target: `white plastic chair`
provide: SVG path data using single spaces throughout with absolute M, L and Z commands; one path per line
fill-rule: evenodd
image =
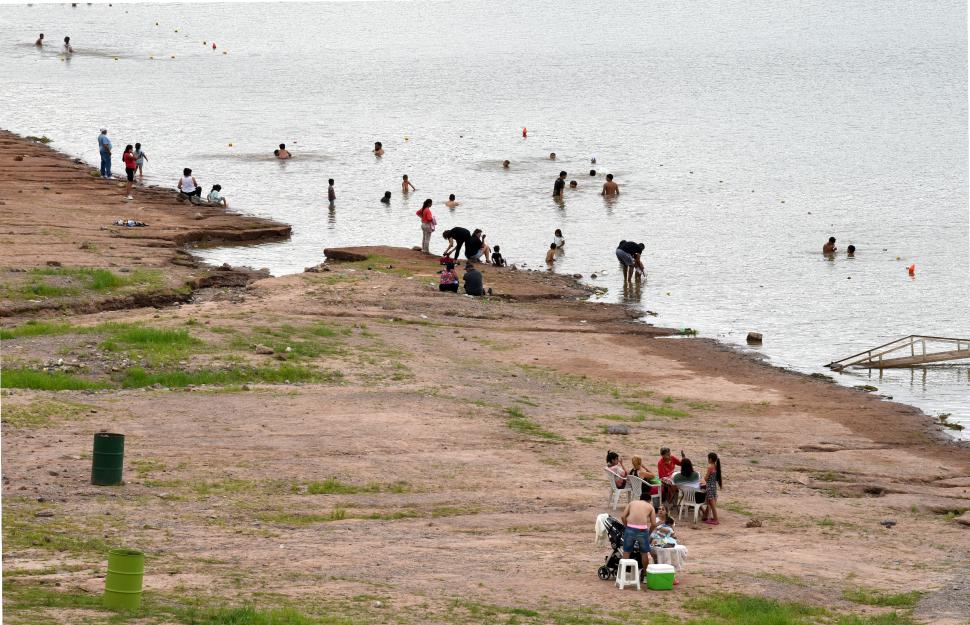
M 631 475 L 627 477 L 628 482 L 627 482 L 630 489 L 630 501 L 641 499 L 642 490 L 645 485 L 645 481 L 635 475 Z M 648 491 L 649 493 L 649 485 L 647 484 Z
M 622 478 L 608 468 L 603 468 L 607 475 L 610 486 L 610 502 L 611 510 L 615 511 L 620 499 L 621 494 L 625 493 L 630 501 L 630 485 L 629 478 Z M 627 483 L 623 489 L 616 486 L 616 479 L 628 479 Z
M 683 517 L 684 508 L 693 508 L 693 524 L 698 521 L 699 510 L 703 504 L 696 501 L 696 494 L 701 491 L 695 487 L 682 485 L 678 487 L 681 496 L 679 504 L 678 517 L 679 519 Z

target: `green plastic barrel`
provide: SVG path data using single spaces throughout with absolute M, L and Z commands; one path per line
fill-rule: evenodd
M 91 482 L 95 485 L 120 485 L 122 480 L 124 449 L 124 434 L 99 432 L 94 435 Z
M 138 550 L 121 548 L 109 551 L 107 574 L 105 580 L 105 589 L 103 604 L 106 609 L 137 611 L 140 605 L 144 567 L 144 553 Z

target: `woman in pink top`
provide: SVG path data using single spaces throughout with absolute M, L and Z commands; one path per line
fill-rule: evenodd
M 434 230 L 436 225 L 436 221 L 431 211 L 432 199 L 426 199 L 423 204 L 422 208 L 415 212 L 421 218 L 422 240 L 422 251 L 425 253 L 430 253 L 430 246 L 431 234 Z

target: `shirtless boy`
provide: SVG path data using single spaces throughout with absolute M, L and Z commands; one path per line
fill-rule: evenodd
M 450 193 L 448 201 L 445 202 L 446 207 L 451 209 L 455 208 L 460 205 L 460 202 L 456 201 L 456 196 Z
M 382 157 L 384 155 L 384 151 L 381 142 L 375 142 L 373 151 L 374 155 L 378 157 Z
M 617 184 L 613 180 L 613 174 L 607 174 L 606 178 L 606 182 L 604 183 L 601 195 L 605 197 L 614 197 L 619 195 L 619 189 Z
M 630 558 L 635 543 L 639 543 L 642 559 L 649 564 L 650 542 L 650 535 L 656 527 L 657 523 L 654 508 L 650 502 L 640 499 L 629 502 L 619 518 L 625 527 L 623 542 L 623 550 L 624 558 Z
M 291 158 L 291 154 L 285 149 L 285 144 L 281 143 L 279 147 L 278 151 L 273 151 L 277 158 L 282 159 L 287 159 Z
M 402 193 L 406 194 L 409 193 L 409 189 L 412 190 L 416 190 L 416 187 L 410 182 L 407 174 L 404 174 L 402 181 Z

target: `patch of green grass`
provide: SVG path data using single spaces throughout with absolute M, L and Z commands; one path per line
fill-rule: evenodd
M 11 427 L 46 427 L 52 425 L 57 421 L 78 419 L 94 407 L 80 403 L 55 400 L 38 400 L 25 404 L 12 404 L 8 401 L 4 403 L 2 414 L 3 423 Z
M 858 587 L 843 590 L 842 599 L 856 603 L 874 606 L 889 607 L 914 607 L 922 595 L 920 591 L 915 591 L 900 593 L 885 593 L 881 591 L 867 588 Z
M 46 267 L 44 268 L 32 269 L 29 273 L 32 277 L 43 278 L 48 277 L 67 278 L 81 282 L 83 288 L 98 291 L 113 290 L 128 286 L 159 286 L 162 282 L 162 276 L 161 271 L 154 269 L 137 269 L 122 276 L 106 269 L 88 268 Z
M 650 414 L 658 416 L 678 418 L 686 417 L 690 416 L 687 412 L 677 409 L 664 406 L 658 406 L 636 401 L 625 401 L 622 403 L 629 408 L 641 414 Z
M 646 418 L 644 414 L 640 413 L 638 413 L 631 415 L 609 414 L 588 415 L 584 415 L 583 419 L 600 419 L 613 421 L 630 422 L 643 422 Z
M 755 574 L 753 577 L 801 587 L 808 587 L 811 585 L 808 582 L 801 578 L 777 573 L 770 573 L 764 572 Z
M 537 423 L 527 416 L 517 407 L 510 407 L 505 410 L 509 416 L 506 423 L 509 428 L 521 434 L 552 440 L 560 441 L 564 439 L 559 435 L 553 432 L 545 430 Z
M 402 493 L 410 491 L 410 485 L 405 482 L 397 482 L 393 484 L 385 485 L 375 482 L 371 482 L 364 485 L 346 484 L 332 477 L 322 481 L 314 481 L 309 483 L 302 489 L 299 487 L 296 488 L 310 495 L 325 494 L 348 494 L 371 493 L 386 492 Z
M 836 523 L 834 520 L 828 517 L 825 517 L 817 521 L 817 523 L 820 527 L 827 528 L 831 528 L 835 527 Z
M 91 390 L 107 388 L 111 385 L 104 382 L 94 381 L 75 376 L 62 372 L 54 372 L 38 371 L 22 368 L 8 369 L 0 371 L 0 388 L 16 388 L 51 391 L 76 390 Z
M 749 517 L 754 516 L 754 512 L 741 503 L 736 501 L 729 501 L 721 504 L 720 508 Z
M 30 320 L 22 325 L 11 328 L 6 328 L 0 329 L 0 339 L 7 340 L 23 337 L 58 335 L 69 333 L 73 331 L 73 327 L 70 323 L 52 322 L 43 322 L 34 320 Z
M 157 384 L 172 388 L 180 388 L 190 385 L 228 385 L 249 382 L 277 383 L 314 382 L 335 382 L 342 378 L 342 373 L 335 371 L 317 371 L 304 367 L 286 364 L 276 367 L 239 367 L 217 370 L 204 369 L 192 371 L 172 370 L 174 371 L 149 372 L 137 367 L 127 369 L 121 383 L 123 388 L 140 388 Z
M 588 436 L 577 436 L 576 439 L 578 441 L 587 444 L 591 444 L 596 443 L 596 439 L 592 437 Z
M 375 254 L 369 254 L 365 261 L 343 262 L 339 262 L 339 268 L 352 268 L 361 271 L 372 271 L 406 277 L 413 275 L 411 271 L 396 266 L 397 260 L 386 256 Z
M 694 402 L 687 402 L 687 406 L 693 409 L 698 410 L 712 410 L 716 408 L 718 404 L 707 402 L 696 401 Z
M 269 512 L 258 515 L 262 522 L 273 524 L 284 525 L 304 526 L 335 521 L 341 521 L 347 519 L 347 514 L 344 508 L 336 507 L 326 514 L 309 513 L 273 512 Z
M 157 471 L 163 471 L 166 469 L 166 465 L 152 459 L 137 459 L 131 461 L 131 465 L 135 470 L 139 478 L 144 478 Z
M 833 471 L 826 471 L 822 472 L 817 472 L 812 474 L 812 478 L 818 481 L 829 482 L 840 481 L 844 478 L 837 473 Z
M 34 517 L 34 512 L 43 508 L 31 502 L 9 502 L 5 496 L 3 511 L 3 538 L 4 548 L 9 550 L 33 548 L 74 553 L 93 553 L 106 554 L 111 547 L 98 535 L 93 535 L 98 529 L 85 525 L 75 524 L 60 517 L 39 519 Z
M 684 605 L 690 611 L 701 612 L 718 619 L 712 622 L 729 625 L 807 625 L 826 615 L 827 609 L 791 602 L 781 602 L 767 598 L 725 593 L 709 593 L 704 596 L 688 600 Z

